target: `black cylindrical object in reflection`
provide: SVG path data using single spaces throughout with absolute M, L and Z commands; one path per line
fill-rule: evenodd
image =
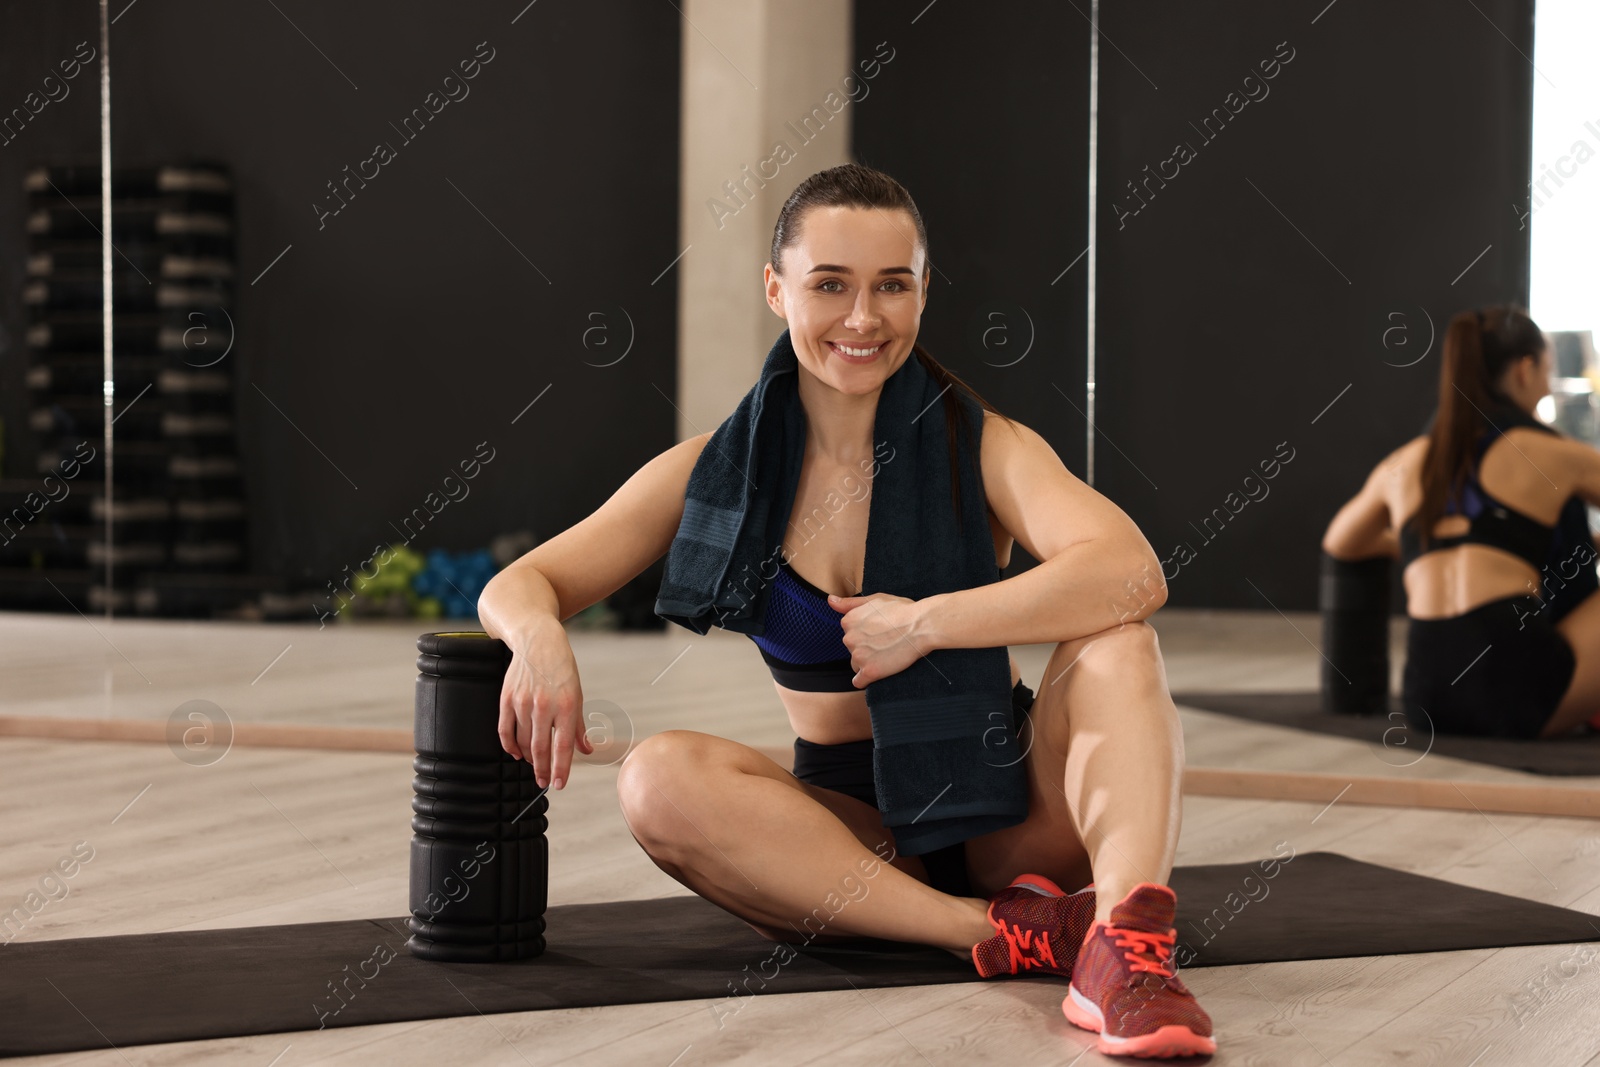
M 504 643 L 480 631 L 422 634 L 418 639 L 414 734 L 416 748 L 412 828 L 408 949 L 418 958 L 454 962 L 491 962 L 538 956 L 544 951 L 544 917 L 548 891 L 547 799 L 537 785 L 531 765 L 504 752 L 498 737 L 499 704 L 505 673 L 513 655 Z
M 1391 559 L 1384 557 L 1354 561 L 1342 561 L 1322 552 L 1319 599 L 1323 642 L 1321 680 L 1322 710 L 1334 714 L 1386 715 L 1389 702 L 1389 618 Z

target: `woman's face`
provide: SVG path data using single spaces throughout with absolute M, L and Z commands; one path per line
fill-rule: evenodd
M 927 274 L 924 253 L 916 243 L 916 230 L 908 212 L 846 207 L 816 207 L 804 214 L 798 239 L 783 252 L 783 275 L 779 276 L 769 262 L 764 271 L 768 304 L 787 324 L 799 363 L 824 383 L 846 394 L 872 393 L 903 364 L 915 343 L 926 298 Z
M 1505 369 L 1499 388 L 1502 393 L 1520 407 L 1532 411 L 1540 400 L 1551 393 L 1550 378 L 1553 368 L 1553 356 L 1548 346 L 1538 352 L 1518 359 Z

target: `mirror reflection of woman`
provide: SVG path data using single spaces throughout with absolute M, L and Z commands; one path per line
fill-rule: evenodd
M 1175 896 L 1168 886 L 1181 816 L 1182 737 L 1150 615 L 1166 599 L 1159 561 L 1129 516 L 1070 473 L 1041 434 L 999 414 L 916 344 L 932 271 L 923 219 L 904 187 L 884 173 L 853 164 L 820 172 L 802 182 L 781 210 L 764 275 L 766 302 L 787 325 L 798 366 L 797 397 L 808 426 L 799 484 L 773 592 L 762 651 L 798 741 L 793 772 L 748 746 L 698 730 L 670 729 L 642 739 L 619 767 L 619 801 L 632 835 L 662 870 L 778 943 L 874 936 L 941 946 L 974 965 L 981 977 L 1046 973 L 1070 980 L 1062 1010 L 1073 1023 L 1098 1032 L 1102 1052 L 1148 1056 L 1214 1051 L 1210 1020 L 1178 977 L 1173 959 Z M 1054 644 L 1037 700 L 1011 661 L 1015 743 L 1024 749 L 1029 811 L 1024 821 L 921 856 L 899 852 L 876 804 L 867 684 L 905 669 L 929 649 Z M 592 515 L 541 545 L 491 580 L 478 604 L 482 624 L 514 650 L 502 701 L 501 737 L 506 751 L 533 764 L 538 781 L 560 788 L 581 735 L 582 696 L 576 664 L 560 622 L 615 591 L 667 552 L 681 521 L 688 478 L 710 434 L 703 432 L 651 460 Z M 1041 565 L 1013 577 L 916 600 L 880 592 L 861 597 L 868 508 L 845 506 L 812 538 L 793 517 L 830 512 L 825 497 L 872 466 L 874 418 L 885 382 L 911 359 L 946 390 L 963 390 L 981 405 L 980 471 L 997 568 L 1020 543 Z M 859 889 L 817 935 L 811 917 L 839 888 L 844 877 Z M 1146 591 L 1130 601 L 1130 581 Z
M 1504 304 L 1455 315 L 1443 336 L 1438 407 L 1429 431 L 1394 450 L 1373 469 L 1360 492 L 1340 509 L 1326 531 L 1322 549 L 1338 560 L 1357 560 L 1386 555 L 1400 560 L 1409 624 L 1402 696 L 1408 719 L 1442 733 L 1549 739 L 1571 733 L 1600 714 L 1600 596 L 1593 593 L 1594 543 L 1567 546 L 1570 559 L 1551 559 L 1559 519 L 1574 500 L 1600 506 L 1600 451 L 1537 422 L 1535 407 L 1550 392 L 1551 356 L 1544 335 L 1521 308 Z M 1589 581 L 1565 589 L 1555 572 L 1570 573 L 1587 566 Z

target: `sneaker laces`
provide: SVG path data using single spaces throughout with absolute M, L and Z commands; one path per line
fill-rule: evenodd
M 1147 972 L 1165 978 L 1172 978 L 1173 974 L 1170 965 L 1176 931 L 1157 932 L 1107 925 L 1107 933 L 1113 935 L 1117 946 L 1125 949 L 1124 956 L 1130 963 L 1129 972 Z
M 1012 923 L 1006 923 L 1001 930 L 1007 943 L 1012 973 L 1036 967 L 1057 966 L 1048 931 L 1036 932 Z

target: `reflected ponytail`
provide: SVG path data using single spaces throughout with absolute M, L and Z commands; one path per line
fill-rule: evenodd
M 1463 311 L 1452 318 L 1443 339 L 1438 404 L 1422 466 L 1422 502 L 1410 520 L 1424 548 L 1431 543 L 1434 527 L 1444 515 L 1447 501 L 1460 492 L 1471 468 L 1475 441 L 1489 428 L 1487 414 L 1493 407 L 1512 403 L 1497 388 L 1505 369 L 1524 355 L 1539 355 L 1546 346 L 1542 332 L 1521 308 L 1507 303 L 1480 310 Z

